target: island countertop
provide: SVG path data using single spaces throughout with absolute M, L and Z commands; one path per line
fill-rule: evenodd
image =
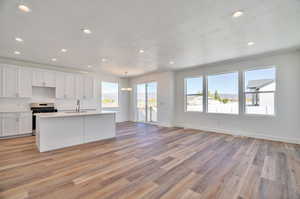
M 94 115 L 101 115 L 114 114 L 117 112 L 109 111 L 82 111 L 78 112 L 72 111 L 68 111 L 64 112 L 60 112 L 42 113 L 37 113 L 34 115 L 40 118 L 49 118 L 66 117 L 85 116 Z

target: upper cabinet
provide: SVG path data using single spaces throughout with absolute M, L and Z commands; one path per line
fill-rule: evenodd
M 56 94 L 56 98 L 61 99 L 65 98 L 65 78 L 64 73 L 56 73 L 56 91 L 55 89 Z
M 19 97 L 18 80 L 18 75 L 19 69 L 16 67 L 3 67 L 3 97 L 9 97 L 7 98 L 14 97 Z
M 32 97 L 32 71 L 28 69 L 22 68 L 20 68 L 19 71 L 19 79 L 18 83 L 19 91 L 19 97 L 28 98 Z
M 32 96 L 31 71 L 28 69 L 24 68 L 20 68 L 13 66 L 0 66 L 0 76 L 1 74 L 0 81 L 0 95 L 1 97 L 12 98 L 21 97 L 25 98 L 29 98 Z
M 66 74 L 65 77 L 65 98 L 72 99 L 76 98 L 75 97 L 75 79 L 73 74 Z
M 75 95 L 76 93 L 76 99 L 83 99 L 84 93 L 84 89 L 85 85 L 84 84 L 84 80 L 83 76 L 79 75 L 78 74 L 75 78 L 75 83 L 76 91 Z
M 83 98 L 85 99 L 89 99 L 94 98 L 94 79 L 89 77 L 84 77 L 84 93 Z
M 13 66 L 1 64 L 0 67 L 0 97 L 11 98 L 32 98 L 32 86 L 41 87 L 50 87 L 55 88 L 55 92 L 56 98 L 61 99 L 90 99 L 95 97 L 95 85 L 94 78 L 82 75 L 70 73 L 49 71 L 49 70 L 34 69 L 30 68 Z
M 46 70 L 42 70 L 36 69 L 38 70 L 33 70 L 33 74 L 32 83 L 33 86 L 42 87 L 55 87 L 56 85 L 56 73 L 53 71 Z
M 74 75 L 70 73 L 60 73 L 60 72 L 56 74 L 57 85 L 56 88 L 56 98 L 63 99 L 74 99 L 76 98 L 75 87 L 76 84 Z

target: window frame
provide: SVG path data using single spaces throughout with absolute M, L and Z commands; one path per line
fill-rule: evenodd
M 241 90 L 240 85 L 240 78 L 241 78 L 239 70 L 232 70 L 230 71 L 226 71 L 214 73 L 209 73 L 205 75 L 205 93 L 206 91 L 205 98 L 205 103 L 206 105 L 205 110 L 206 108 L 205 113 L 215 115 L 213 114 L 222 115 L 229 115 L 236 116 L 240 115 L 242 111 L 240 107 L 241 103 L 241 99 L 240 94 Z M 237 75 L 237 79 L 238 93 L 237 91 L 238 112 L 236 113 L 224 113 L 208 112 L 208 92 L 209 88 L 208 79 L 209 76 L 215 76 L 220 75 L 229 74 L 232 73 L 236 73 Z M 242 78 L 243 80 L 243 77 Z
M 206 112 L 205 107 L 205 99 L 206 95 L 205 92 L 205 75 L 196 75 L 198 76 L 193 76 L 185 77 L 184 80 L 184 112 L 191 113 L 204 113 Z M 187 108 L 187 79 L 192 79 L 194 78 L 201 78 L 202 80 L 202 91 L 203 95 L 202 100 L 202 110 L 194 111 L 188 111 Z
M 101 81 L 101 109 L 112 109 L 119 108 L 120 106 L 120 102 L 119 104 L 120 100 L 120 89 L 119 82 L 112 81 Z M 110 83 L 117 84 L 118 89 L 117 90 L 117 101 L 118 99 L 117 103 L 117 106 L 109 107 L 104 107 L 103 104 L 102 99 L 103 101 L 103 84 L 104 82 L 106 83 Z
M 277 74 L 277 66 L 273 65 L 269 66 L 261 66 L 251 67 L 246 69 L 242 71 L 242 81 L 243 79 L 242 86 L 243 106 L 243 115 L 249 117 L 276 117 L 277 113 L 277 89 L 278 85 Z M 246 110 L 246 94 L 248 93 L 250 93 L 245 91 L 245 80 L 246 72 L 251 71 L 259 70 L 263 70 L 266 69 L 274 69 L 275 71 L 275 91 L 268 91 L 258 92 L 261 93 L 274 93 L 274 114 L 255 114 L 247 113 Z

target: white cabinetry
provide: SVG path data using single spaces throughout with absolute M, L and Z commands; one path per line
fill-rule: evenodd
M 78 76 L 77 75 L 75 79 L 76 95 L 76 99 L 83 99 L 84 93 L 84 89 L 85 85 L 84 84 L 84 80 L 83 76 L 79 75 Z
M 57 73 L 56 76 L 56 98 L 63 99 L 65 96 L 65 78 L 63 73 Z
M 3 68 L 4 67 L 0 66 L 0 97 L 3 97 L 4 93 L 3 95 L 4 90 L 3 92 L 4 86 L 4 84 L 3 86 L 4 82 L 3 77 L 4 79 L 3 72 Z
M 18 86 L 18 68 L 16 67 L 3 67 L 3 97 L 19 97 Z
M 19 134 L 18 129 L 18 123 L 19 121 L 18 114 L 14 113 L 3 113 L 2 116 L 2 136 L 8 136 L 17 135 Z
M 75 91 L 75 77 L 73 74 L 61 73 L 57 73 L 56 78 L 57 82 L 56 89 L 56 98 L 60 98 L 61 99 L 65 98 L 70 99 L 74 99 L 76 98 Z
M 22 113 L 16 112 L 18 113 L 0 113 L 0 136 L 4 137 L 9 136 L 13 136 L 25 134 L 28 134 L 32 132 L 32 113 L 30 112 L 20 112 Z
M 94 98 L 94 80 L 93 78 L 85 77 L 84 78 L 84 94 L 83 98 L 85 99 L 89 99 Z
M 19 71 L 19 79 L 18 83 L 19 97 L 30 98 L 32 95 L 32 74 L 31 70 L 27 69 L 20 68 Z
M 19 128 L 19 134 L 25 134 L 32 133 L 32 113 L 30 112 L 21 112 L 23 113 L 19 113 L 19 126 L 18 124 Z
M 56 98 L 78 99 L 89 99 L 94 98 L 94 80 L 93 78 L 80 75 L 76 75 L 65 73 L 57 73 L 56 82 L 57 82 L 56 87 Z
M 16 67 L 17 66 L 0 66 L 0 97 L 13 98 L 19 97 L 28 98 L 32 96 L 32 79 L 31 72 L 29 69 Z
M 33 69 L 33 73 L 32 84 L 33 86 L 42 87 L 55 87 L 56 85 L 56 75 L 54 71 L 45 70 L 41 70 L 38 69 L 34 70 Z
M 65 77 L 65 98 L 72 99 L 76 98 L 75 97 L 75 80 L 74 75 L 70 74 L 66 74 Z
M 2 119 L 3 121 L 3 116 L 2 115 L 4 114 L 0 113 L 0 137 L 4 136 L 3 135 L 3 124 Z

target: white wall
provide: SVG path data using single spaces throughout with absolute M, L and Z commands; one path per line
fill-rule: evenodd
M 157 124 L 164 126 L 172 126 L 173 124 L 174 102 L 175 101 L 174 94 L 174 73 L 172 72 L 164 72 L 160 73 L 156 73 L 145 75 L 130 79 L 130 86 L 134 88 L 132 93 L 131 91 L 130 100 L 130 109 L 129 113 L 131 121 L 136 121 L 137 117 L 136 116 L 136 85 L 140 83 L 151 82 L 157 82 L 157 94 L 158 118 Z
M 34 93 L 38 95 L 28 99 L 4 98 L 0 98 L 0 110 L 9 110 L 7 111 L 16 110 L 20 110 L 29 109 L 29 103 L 34 102 L 54 102 L 59 110 L 63 111 L 66 110 L 74 110 L 76 106 L 76 99 L 61 99 L 49 98 L 47 94 L 45 96 L 44 92 L 37 88 Z M 100 72 L 90 72 L 89 75 L 95 78 L 95 98 L 87 100 L 81 100 L 81 107 L 84 109 L 94 109 L 101 110 L 101 81 L 119 82 L 119 88 L 124 86 L 128 86 L 128 79 L 123 79 L 115 76 Z M 70 69 L 62 67 L 60 71 L 58 68 L 52 66 L 26 62 L 7 59 L 0 58 L 0 63 L 14 65 L 24 67 L 29 67 L 33 69 L 37 68 L 58 71 L 68 72 L 78 74 L 78 72 L 73 68 Z M 128 121 L 128 114 L 129 98 L 128 94 L 120 92 L 119 93 L 119 103 L 120 107 L 115 109 L 106 109 L 108 110 L 117 111 L 117 122 Z
M 254 137 L 285 141 L 289 142 L 300 143 L 300 63 L 300 51 L 296 51 L 279 55 L 256 57 L 242 61 L 210 65 L 175 72 L 175 108 L 175 125 L 190 128 L 209 130 L 223 133 L 236 134 Z M 241 113 L 237 115 L 214 114 L 189 112 L 184 112 L 184 78 L 189 76 L 213 74 L 222 72 L 243 71 L 243 70 L 263 66 L 277 66 L 277 79 L 276 108 L 276 116 L 252 116 Z M 242 82 L 240 82 L 240 86 L 242 86 Z

